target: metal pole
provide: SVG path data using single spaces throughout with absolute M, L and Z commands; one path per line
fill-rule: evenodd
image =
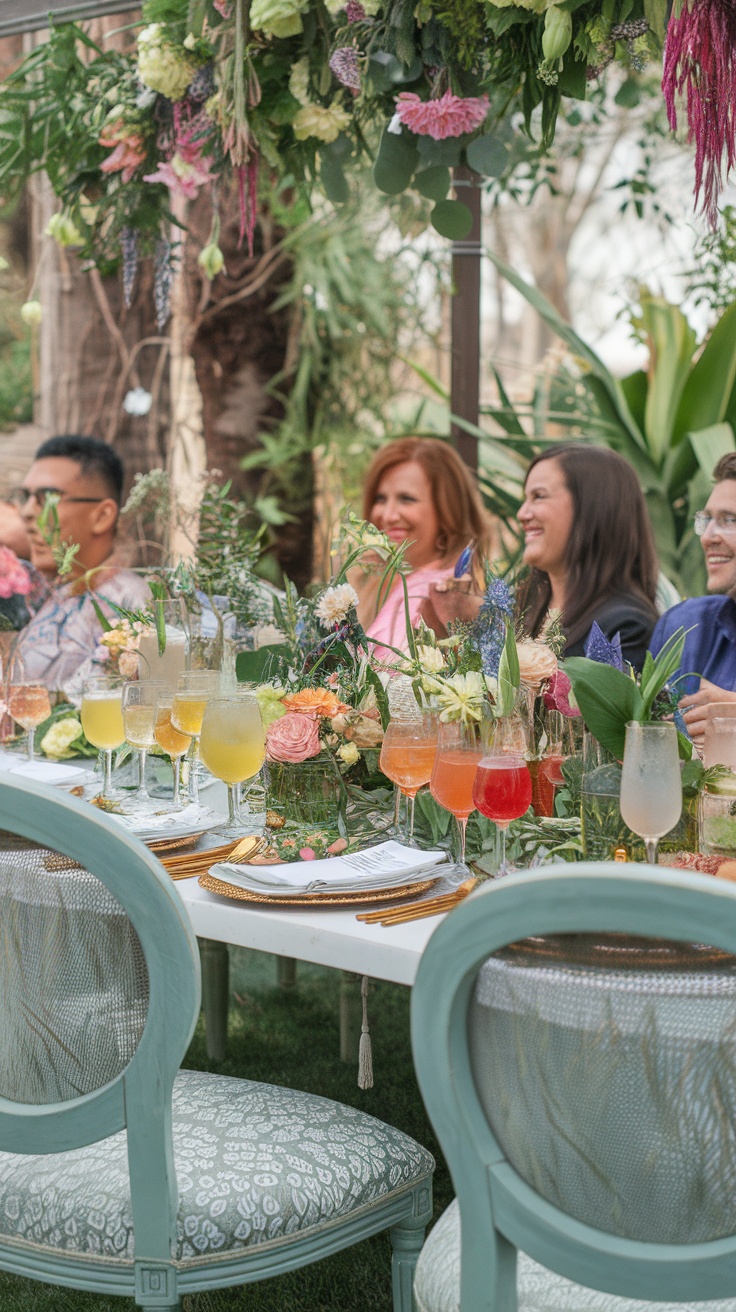
M 453 185 L 456 197 L 469 208 L 473 216 L 473 226 L 467 239 L 452 244 L 452 269 L 453 291 L 451 317 L 451 409 L 453 414 L 477 426 L 479 415 L 481 251 L 481 204 L 480 175 L 463 165 L 453 170 Z M 468 466 L 475 471 L 478 466 L 478 443 L 476 438 L 453 423 L 451 429 L 451 437 L 454 445 Z

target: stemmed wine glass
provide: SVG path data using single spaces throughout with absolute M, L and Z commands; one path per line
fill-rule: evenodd
M 506 856 L 506 831 L 511 821 L 524 815 L 532 801 L 532 779 L 525 757 L 526 739 L 521 718 L 512 715 L 489 722 L 484 733 L 484 754 L 478 766 L 473 792 L 473 800 L 478 810 L 495 823 L 497 830 L 497 877 L 507 873 Z
M 174 772 L 174 787 L 172 809 L 176 811 L 182 810 L 181 789 L 181 759 L 191 746 L 192 739 L 190 735 L 182 733 L 175 728 L 172 722 L 172 712 L 174 693 L 171 688 L 164 686 L 157 693 L 156 715 L 154 727 L 154 738 L 156 743 L 171 759 Z
M 226 783 L 228 788 L 228 822 L 218 831 L 227 835 L 243 833 L 243 824 L 240 818 L 238 793 L 239 785 L 257 775 L 263 764 L 265 756 L 265 734 L 256 697 L 239 692 L 229 695 L 214 696 L 208 700 L 202 721 L 199 748 L 203 763 L 215 777 Z
M 189 801 L 196 805 L 199 800 L 197 770 L 199 755 L 198 745 L 205 711 L 209 698 L 217 692 L 219 687 L 219 673 L 212 671 L 186 671 L 179 676 L 172 707 L 171 718 L 172 726 L 181 733 L 191 736 L 191 748 L 189 754 Z
M 7 709 L 12 718 L 27 731 L 27 761 L 32 764 L 35 759 L 35 729 L 51 715 L 49 690 L 40 680 L 26 680 L 21 666 L 17 662 L 11 669 L 7 698 Z
M 84 681 L 80 717 L 84 733 L 89 742 L 99 749 L 104 768 L 102 795 L 103 799 L 109 799 L 111 795 L 112 752 L 126 741 L 122 710 L 122 680 L 112 676 L 98 676 Z
M 379 761 L 380 768 L 408 799 L 408 812 L 405 839 L 407 845 L 414 846 L 414 812 L 416 795 L 420 788 L 429 783 L 434 763 L 438 739 L 438 729 L 436 715 L 428 711 L 419 719 L 391 719 L 385 731 Z
M 474 809 L 473 788 L 477 768 L 482 756 L 481 725 L 477 722 L 439 723 L 437 752 L 430 782 L 430 792 L 438 803 L 453 814 L 457 822 L 460 839 L 460 869 L 467 871 L 465 856 L 467 819 Z
M 649 723 L 632 721 L 627 724 L 620 793 L 620 811 L 625 824 L 645 841 L 647 862 L 657 864 L 659 839 L 674 828 L 680 818 L 682 807 L 682 789 L 678 750 L 677 731 L 674 723 L 665 721 Z
M 122 709 L 126 741 L 137 751 L 139 766 L 139 783 L 134 795 L 135 806 L 145 806 L 152 801 L 147 791 L 145 781 L 145 767 L 148 750 L 155 745 L 155 727 L 159 694 L 165 689 L 166 685 L 162 681 L 148 680 L 125 682 L 122 693 Z

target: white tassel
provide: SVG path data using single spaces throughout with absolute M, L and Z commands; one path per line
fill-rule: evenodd
M 369 1089 L 373 1087 L 373 1075 L 372 1048 L 368 1020 L 367 1000 L 369 980 L 367 976 L 363 976 L 361 984 L 362 1016 L 361 1034 L 359 1048 L 359 1062 L 358 1085 L 360 1089 Z

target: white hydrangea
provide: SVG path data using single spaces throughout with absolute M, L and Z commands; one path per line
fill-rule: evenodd
M 326 628 L 330 628 L 344 621 L 351 609 L 358 604 L 358 596 L 355 589 L 348 583 L 326 589 L 320 598 L 315 610 L 317 616 Z
M 138 37 L 138 75 L 144 85 L 174 101 L 180 100 L 184 95 L 196 70 L 196 64 L 165 40 L 165 30 L 161 24 L 153 23 L 142 30 Z
M 301 15 L 310 0 L 252 0 L 250 11 L 250 25 L 253 30 L 260 31 L 267 35 L 283 38 L 303 32 L 303 25 Z
M 310 103 L 309 88 L 309 59 L 305 56 L 292 65 L 289 82 L 289 90 L 291 94 L 303 107 Z

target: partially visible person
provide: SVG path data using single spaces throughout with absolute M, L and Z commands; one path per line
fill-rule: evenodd
M 367 473 L 364 490 L 363 516 L 397 544 L 408 543 L 404 559 L 410 571 L 406 577 L 411 624 L 421 618 L 442 637 L 448 620 L 477 610 L 476 599 L 466 597 L 471 588 L 471 550 L 476 570 L 489 552 L 492 538 L 491 523 L 470 470 L 451 446 L 439 439 L 411 437 L 391 441 L 377 453 Z M 389 648 L 408 650 L 402 581 L 396 579 L 385 598 L 378 597 L 381 569 L 377 566 L 369 576 L 355 570 L 350 577 L 359 594 L 358 615 L 368 637 L 374 640 L 374 655 L 389 662 L 395 659 Z M 457 565 L 464 577 L 459 589 L 454 583 Z
M 30 560 L 30 543 L 27 531 L 20 512 L 18 506 L 11 501 L 5 500 L 0 500 L 0 546 L 8 547 L 22 560 Z
M 651 650 L 656 655 L 668 639 L 680 628 L 688 629 L 680 667 L 673 680 L 684 694 L 679 704 L 689 734 L 698 745 L 704 737 L 709 705 L 716 702 L 736 701 L 736 538 L 736 453 L 729 453 L 720 459 L 713 471 L 714 486 L 704 509 L 695 515 L 694 527 L 703 547 L 707 576 L 708 596 L 689 599 L 673 607 L 660 619 L 653 634 Z
M 142 577 L 121 566 L 115 555 L 117 525 L 123 486 L 123 467 L 120 458 L 107 444 L 89 437 L 69 435 L 51 438 L 41 445 L 16 497 L 29 540 L 31 563 L 47 582 L 45 595 L 38 599 L 33 616 L 21 634 L 17 648 L 26 678 L 41 680 L 50 688 L 77 700 L 85 674 L 90 671 L 102 628 L 91 594 L 113 622 L 116 614 L 104 601 L 135 610 L 150 602 L 150 592 Z M 53 551 L 39 526 L 39 518 L 49 495 L 55 496 L 59 542 L 79 545 L 69 577 L 60 580 Z
M 531 462 L 526 476 L 524 501 L 517 516 L 525 534 L 524 562 L 531 567 L 530 579 L 521 589 L 517 605 L 524 629 L 530 637 L 538 637 L 551 611 L 559 611 L 566 640 L 564 656 L 582 656 L 594 621 L 609 640 L 620 634 L 622 655 L 637 670 L 641 669 L 657 615 L 655 604 L 658 568 L 654 538 L 646 505 L 635 471 L 623 457 L 609 450 L 576 442 L 551 446 Z

